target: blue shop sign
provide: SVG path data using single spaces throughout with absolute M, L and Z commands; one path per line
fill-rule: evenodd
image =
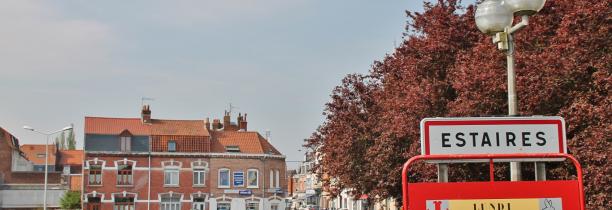
M 238 171 L 233 173 L 234 176 L 233 183 L 234 186 L 244 186 L 244 172 L 240 171 Z
M 239 195 L 251 195 L 252 193 L 252 191 L 250 190 L 240 190 L 239 193 Z

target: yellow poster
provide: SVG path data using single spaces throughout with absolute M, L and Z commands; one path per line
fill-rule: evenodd
M 427 210 L 562 210 L 562 205 L 561 198 L 526 198 L 524 199 L 476 199 L 454 200 L 427 200 Z

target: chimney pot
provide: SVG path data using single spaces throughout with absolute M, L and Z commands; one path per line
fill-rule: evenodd
M 151 122 L 151 111 L 149 105 L 144 105 L 142 108 L 141 114 L 141 118 L 143 123 L 150 124 Z

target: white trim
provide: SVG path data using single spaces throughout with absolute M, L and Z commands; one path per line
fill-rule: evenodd
M 275 186 L 276 188 L 280 188 L 280 170 L 276 169 L 275 172 Z
M 226 189 L 230 188 L 230 187 L 232 184 L 232 176 L 231 169 L 227 168 L 219 168 L 218 171 L 217 184 L 217 188 Z M 228 177 L 228 185 L 221 185 L 221 171 L 227 171 Z
M 208 162 L 201 160 L 203 159 L 199 159 L 195 161 L 192 161 L 191 164 L 191 168 L 194 169 L 203 169 L 207 171 L 209 170 L 209 166 Z
M 248 169 L 246 175 L 246 179 L 247 183 L 246 184 L 247 188 L 251 189 L 255 189 L 259 188 L 259 171 L 258 169 L 250 168 L 252 169 Z M 251 172 L 255 172 L 256 174 L 256 185 L 254 186 L 251 185 L 250 181 L 250 177 L 249 173 Z
M 98 193 L 97 191 L 93 191 L 90 193 L 85 193 L 84 196 L 83 203 L 88 203 L 88 198 L 90 194 L 93 197 L 98 197 L 99 194 L 101 204 L 104 200 L 104 195 L 105 197 L 104 193 Z

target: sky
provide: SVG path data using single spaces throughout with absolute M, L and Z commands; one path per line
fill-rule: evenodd
M 303 142 L 324 120 L 322 112 L 332 90 L 348 73 L 367 73 L 372 63 L 390 53 L 401 42 L 406 21 L 405 10 L 422 11 L 422 0 L 392 0 L 382 1 L 360 0 L 187 0 L 167 1 L 163 0 L 129 1 L 110 0 L 100 1 L 49 1 L 7 0 L 0 3 L 0 125 L 18 138 L 21 144 L 44 144 L 46 137 L 21 129 L 25 124 L 42 131 L 57 130 L 74 123 L 78 148 L 82 146 L 84 116 L 139 117 L 142 97 L 155 98 L 150 103 L 153 119 L 190 119 L 221 118 L 230 103 L 235 106 L 233 120 L 238 112 L 248 113 L 249 130 L 264 132 L 270 130 L 272 143 L 291 161 L 303 160 L 303 153 L 299 151 Z

